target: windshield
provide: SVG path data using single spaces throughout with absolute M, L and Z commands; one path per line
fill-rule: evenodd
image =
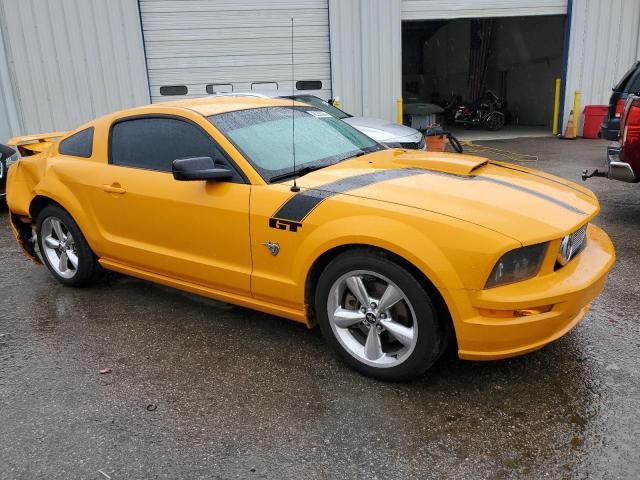
M 315 107 L 339 119 L 348 118 L 352 116 L 350 115 L 328 103 L 328 102 L 316 96 L 312 95 L 297 95 L 292 97 L 297 101 L 306 103 Z M 286 96 L 282 98 L 293 98 L 290 96 Z
M 268 107 L 230 112 L 207 117 L 209 121 L 225 135 L 239 150 L 265 180 L 270 181 L 276 177 L 284 179 L 288 173 L 293 173 L 293 129 L 292 112 L 295 112 L 295 143 L 296 165 L 298 170 L 310 170 L 327 166 L 359 154 L 384 149 L 379 144 L 340 120 L 312 107 Z

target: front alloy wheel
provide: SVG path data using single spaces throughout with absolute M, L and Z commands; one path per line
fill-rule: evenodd
M 327 309 L 332 330 L 343 348 L 361 362 L 379 368 L 387 368 L 401 364 L 414 350 L 418 334 L 418 325 L 410 302 L 400 288 L 384 276 L 370 271 L 362 270 L 344 274 L 332 285 L 327 304 Z
M 431 298 L 424 285 L 397 259 L 391 255 L 374 249 L 360 248 L 341 253 L 330 262 L 319 277 L 316 292 L 315 307 L 316 317 L 324 338 L 344 361 L 363 374 L 385 380 L 397 381 L 416 377 L 428 369 L 445 349 L 448 336 L 445 326 L 441 323 Z

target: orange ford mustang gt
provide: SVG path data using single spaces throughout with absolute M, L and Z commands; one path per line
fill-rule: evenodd
M 225 96 L 150 105 L 106 115 L 72 132 L 17 137 L 9 142 L 22 156 L 8 171 L 8 202 L 12 225 L 19 242 L 34 260 L 43 262 L 61 284 L 77 287 L 96 281 L 104 268 L 320 327 L 327 341 L 348 364 L 364 374 L 387 380 L 405 379 L 424 373 L 450 344 L 462 359 L 499 359 L 533 351 L 562 336 L 581 320 L 600 291 L 614 262 L 614 247 L 606 234 L 591 222 L 599 211 L 598 201 L 589 190 L 546 173 L 466 155 L 386 149 L 347 124 L 311 106 L 278 99 Z

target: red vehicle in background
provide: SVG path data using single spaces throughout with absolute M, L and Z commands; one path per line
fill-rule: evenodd
M 640 182 L 640 96 L 632 95 L 627 98 L 621 118 L 620 127 L 620 136 L 619 141 L 611 144 L 607 149 L 607 158 L 606 171 L 602 171 L 596 170 L 589 174 L 587 170 L 583 170 L 582 179 L 585 180 L 594 176 L 606 177 L 610 179 L 628 182 Z

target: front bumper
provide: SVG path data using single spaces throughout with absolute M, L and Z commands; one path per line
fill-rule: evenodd
M 420 135 L 416 136 L 412 136 L 404 138 L 391 140 L 382 142 L 382 143 L 389 148 L 399 148 L 411 150 L 426 150 L 426 142 L 424 136 Z
M 615 251 L 611 241 L 604 231 L 593 225 L 589 225 L 587 246 L 579 255 L 564 267 L 552 273 L 514 284 L 480 291 L 458 290 L 449 292 L 455 306 L 452 312 L 458 345 L 459 358 L 473 360 L 493 360 L 521 355 L 538 349 L 562 336 L 580 322 L 588 310 L 591 303 L 603 289 L 608 273 L 615 261 Z M 526 316 L 503 318 L 483 316 L 480 311 L 501 311 L 524 310 L 551 305 L 551 311 Z

